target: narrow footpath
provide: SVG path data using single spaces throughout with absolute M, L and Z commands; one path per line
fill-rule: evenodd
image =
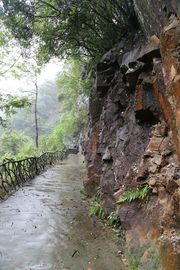
M 36 178 L 11 196 L 5 201 L 0 204 L 0 270 L 126 270 L 118 254 L 118 239 L 111 231 L 98 221 L 88 216 L 87 202 L 80 193 L 85 175 L 85 169 L 79 156 L 71 155 L 68 159 L 57 165 Z

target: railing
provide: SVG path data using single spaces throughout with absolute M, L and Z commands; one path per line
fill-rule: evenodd
M 5 199 L 8 195 L 14 191 L 15 191 L 20 187 L 26 182 L 33 179 L 36 175 L 38 175 L 43 172 L 46 168 L 47 166 L 51 166 L 52 165 L 59 160 L 61 160 L 68 155 L 67 150 L 66 151 L 60 152 L 47 152 L 38 157 L 31 157 L 18 160 L 5 160 L 0 166 L 0 198 L 1 200 Z

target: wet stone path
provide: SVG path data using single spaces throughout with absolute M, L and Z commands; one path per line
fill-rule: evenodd
M 118 251 L 117 238 L 110 230 L 106 228 L 99 222 L 92 218 L 88 217 L 87 203 L 80 193 L 85 172 L 80 157 L 73 155 L 61 164 L 57 165 L 35 179 L 15 193 L 5 201 L 0 204 L 0 270 L 124 270 L 125 268 L 117 255 Z

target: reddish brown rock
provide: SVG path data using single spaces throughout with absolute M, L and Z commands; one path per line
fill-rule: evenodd
M 146 152 L 148 155 L 151 154 L 158 154 L 160 152 L 160 148 L 163 141 L 163 138 L 161 137 L 152 137 L 148 145 Z
M 156 180 L 152 178 L 152 179 L 149 180 L 148 184 L 151 186 L 155 186 L 156 182 Z
M 180 59 L 179 50 L 179 42 L 180 32 L 178 19 L 173 21 L 171 16 L 171 22 L 163 31 L 160 39 L 153 37 L 154 46 L 147 48 L 151 42 L 147 42 L 147 47 L 143 45 L 144 51 L 140 56 L 139 36 L 136 36 L 136 41 L 132 39 L 128 41 L 120 51 L 114 49 L 111 58 L 110 52 L 103 57 L 103 62 L 98 66 L 96 84 L 90 98 L 90 126 L 87 161 L 89 178 L 86 184 L 90 194 L 96 194 L 97 188 L 102 200 L 102 205 L 108 213 L 114 210 L 115 202 L 124 191 L 147 184 L 152 187 L 146 200 L 137 200 L 130 203 L 126 202 L 117 206 L 122 225 L 126 230 L 127 245 L 132 259 L 136 260 L 136 255 L 140 253 L 139 269 L 148 269 L 150 264 L 152 270 L 179 270 L 178 257 L 178 228 L 180 224 L 179 195 L 180 164 L 177 155 L 180 159 L 180 106 L 179 63 Z M 136 65 L 139 58 L 144 61 L 144 65 Z M 154 8 L 160 4 L 153 0 Z M 161 20 L 161 24 L 156 27 L 157 31 L 163 23 Z M 146 0 L 149 6 L 152 1 Z M 107 85 L 103 86 L 102 78 Z M 134 1 L 140 2 L 144 4 L 141 0 Z M 173 1 L 170 4 L 172 8 Z
M 180 55 L 179 43 L 180 35 L 180 22 L 178 19 L 174 19 L 174 20 L 169 26 L 164 29 L 161 35 L 161 51 L 163 68 L 162 69 L 165 88 L 165 91 L 163 99 L 163 103 L 167 105 L 167 109 L 163 106 L 164 113 L 169 124 L 172 130 L 174 138 L 176 144 L 176 148 L 179 159 L 180 159 L 180 135 L 179 131 L 180 123 L 180 90 L 179 92 L 180 86 L 180 59 L 179 61 Z
M 95 194 L 100 182 L 101 172 L 101 157 L 97 154 L 98 140 L 100 131 L 99 127 L 99 123 L 97 122 L 95 126 L 91 135 L 91 139 L 89 142 L 89 144 L 87 150 L 86 150 L 88 153 L 87 160 L 88 158 L 88 172 L 87 174 L 88 178 L 85 182 L 84 184 L 87 192 L 90 196 L 91 195 Z

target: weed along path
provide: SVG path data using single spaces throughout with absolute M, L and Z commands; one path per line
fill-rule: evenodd
M 107 228 L 98 221 L 88 216 L 88 212 L 87 203 L 80 193 L 85 172 L 80 156 L 75 155 L 71 155 L 68 159 L 48 170 L 12 195 L 5 201 L 0 204 L 0 270 L 100 270 L 124 270 L 126 269 L 118 255 L 118 238 Z

